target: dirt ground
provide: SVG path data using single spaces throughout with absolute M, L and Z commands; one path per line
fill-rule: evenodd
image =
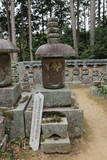
M 22 154 L 18 160 L 107 160 L 107 100 L 102 99 L 104 98 L 96 97 L 91 97 L 89 94 L 89 88 L 75 88 L 71 90 L 75 93 L 78 102 L 80 105 L 80 106 L 84 111 L 84 120 L 85 126 L 84 133 L 83 137 L 77 140 L 76 141 L 72 151 L 70 154 L 56 154 L 50 155 L 52 154 L 45 154 L 40 152 L 35 153 L 31 151 L 31 152 L 26 153 L 22 153 Z

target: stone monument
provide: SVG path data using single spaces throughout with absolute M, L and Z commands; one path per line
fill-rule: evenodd
M 56 18 L 50 18 L 48 21 L 48 44 L 43 45 L 39 47 L 36 53 L 36 56 L 38 56 L 42 58 L 42 72 L 43 86 L 39 87 L 41 86 L 36 87 L 36 93 L 41 92 L 44 96 L 44 109 L 47 109 L 46 113 L 53 116 L 48 118 L 43 116 L 42 133 L 43 139 L 44 139 L 41 143 L 41 148 L 44 152 L 49 153 L 66 153 L 70 152 L 71 148 L 70 147 L 70 141 L 69 137 L 68 130 L 70 123 L 68 122 L 69 118 L 67 114 L 69 109 L 69 114 L 71 118 L 72 116 L 71 99 L 71 93 L 70 89 L 65 88 L 65 58 L 63 57 L 70 56 L 75 56 L 75 51 L 69 45 L 61 44 L 59 41 L 59 35 L 58 30 L 59 32 L 58 25 L 58 19 Z M 58 108 L 58 114 L 54 119 L 54 115 L 52 112 L 52 110 L 55 114 L 55 112 Z M 63 112 L 64 112 L 64 118 L 61 118 L 59 114 Z M 60 131 L 63 131 L 63 133 L 58 131 L 58 128 L 60 128 Z M 77 127 L 79 131 L 82 130 Z M 83 112 L 78 112 L 81 114 Z M 25 118 L 26 120 L 26 115 Z M 49 131 L 48 133 L 46 132 Z
M 83 65 L 81 76 L 82 82 L 82 83 L 87 84 L 89 83 L 89 70 L 86 64 Z
M 106 85 L 107 87 L 107 65 L 105 65 L 104 70 L 103 74 L 104 73 L 103 79 L 104 81 L 104 85 Z
M 65 82 L 65 61 L 64 57 L 67 56 L 75 55 L 75 51 L 68 45 L 63 44 L 59 43 L 59 35 L 58 30 L 59 32 L 58 25 L 58 19 L 56 18 L 50 18 L 48 21 L 48 44 L 43 45 L 39 47 L 36 53 L 36 56 L 38 56 L 42 58 L 42 72 L 43 86 L 41 89 L 40 87 L 37 89 L 38 91 L 43 93 L 45 97 L 44 107 L 49 107 L 67 106 L 71 105 L 71 93 L 69 89 L 64 88 Z
M 80 70 L 77 64 L 78 63 L 75 63 L 72 74 L 73 74 L 72 79 L 72 83 L 75 84 L 80 84 L 81 83 L 80 78 Z
M 94 65 L 92 76 L 93 83 L 95 81 L 99 81 L 99 70 L 98 70 L 96 65 Z
M 12 84 L 12 80 L 11 67 L 11 63 L 10 54 L 13 53 L 18 52 L 18 48 L 12 44 L 9 40 L 4 40 L 1 35 L 0 38 L 0 107 L 13 107 L 17 102 L 21 94 L 20 87 L 20 85 L 18 84 Z

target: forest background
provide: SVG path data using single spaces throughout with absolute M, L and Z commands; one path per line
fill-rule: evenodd
M 71 45 L 76 51 L 76 58 L 82 59 L 87 58 L 91 59 L 93 58 L 98 59 L 102 59 L 107 58 L 107 0 L 1 0 L 0 5 L 0 23 L 1 31 L 5 38 L 9 38 L 12 42 L 20 48 L 20 53 L 12 58 L 15 61 L 22 61 L 35 60 L 35 53 L 38 47 L 43 44 L 47 43 L 47 22 L 48 18 L 54 15 L 59 18 L 60 36 L 61 42 Z M 66 58 L 71 58 L 70 56 Z

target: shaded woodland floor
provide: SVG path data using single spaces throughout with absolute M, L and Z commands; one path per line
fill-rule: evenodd
M 73 146 L 72 152 L 69 154 L 46 154 L 39 152 L 34 152 L 27 150 L 20 152 L 17 155 L 17 160 L 107 160 L 107 100 L 105 100 L 101 97 L 91 97 L 89 94 L 89 88 L 75 88 L 71 90 L 75 93 L 78 102 L 80 105 L 80 106 L 84 111 L 84 133 L 82 138 L 76 140 Z

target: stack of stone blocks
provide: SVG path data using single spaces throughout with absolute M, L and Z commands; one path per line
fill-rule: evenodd
M 62 114 L 65 116 L 63 117 L 61 122 L 54 123 L 42 123 L 42 134 L 44 138 L 44 141 L 41 141 L 40 146 L 43 152 L 48 153 L 66 153 L 70 152 L 71 149 L 70 144 L 70 138 L 74 138 L 79 137 L 82 135 L 83 129 L 83 110 L 79 109 L 80 108 L 75 108 L 75 100 L 74 96 L 71 92 L 71 90 L 66 88 L 64 85 L 64 80 L 63 82 L 64 77 L 62 76 L 64 72 L 64 66 L 65 64 L 62 65 L 62 61 L 64 62 L 64 58 L 62 59 L 62 57 L 66 56 L 66 54 L 70 55 L 74 53 L 72 47 L 58 43 L 59 39 L 59 33 L 55 33 L 58 32 L 58 20 L 55 18 L 50 18 L 48 24 L 49 27 L 48 44 L 42 46 L 37 50 L 36 55 L 42 57 L 43 64 L 42 67 L 42 73 L 43 85 L 36 85 L 36 87 L 34 91 L 34 93 L 42 93 L 44 96 L 44 106 L 43 115 L 44 113 L 51 114 L 57 112 L 58 114 Z M 26 135 L 28 138 L 30 134 L 30 130 L 32 115 L 32 103 L 30 103 L 25 112 L 26 131 Z M 58 81 L 58 76 L 61 75 L 62 77 L 61 81 Z M 53 136 L 57 136 L 57 139 L 54 139 Z M 56 28 L 55 30 L 53 29 Z
M 41 144 L 41 150 L 42 150 L 46 153 L 53 153 L 51 152 L 56 153 L 54 152 L 59 153 L 67 153 L 71 151 L 70 138 L 69 140 L 68 131 L 68 122 L 66 117 L 61 117 L 61 118 L 60 122 L 45 122 L 46 120 L 50 121 L 53 119 L 51 118 L 43 118 L 42 129 L 42 135 L 44 139 L 43 143 L 42 141 Z M 53 115 L 54 117 L 54 114 Z

